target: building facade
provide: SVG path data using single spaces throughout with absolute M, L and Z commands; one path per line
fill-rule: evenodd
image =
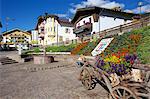
M 31 34 L 28 32 L 18 29 L 13 29 L 2 33 L 3 41 L 4 44 L 14 44 L 12 45 L 25 44 L 26 45 L 31 43 Z
M 77 10 L 75 15 L 73 19 L 72 18 L 72 22 L 74 25 L 74 34 L 82 40 L 84 40 L 85 37 L 90 36 L 93 34 L 98 33 L 100 33 L 100 31 L 103 31 L 107 29 L 111 28 L 131 22 L 134 16 L 136 16 L 135 14 L 123 12 L 115 10 L 108 9 L 96 7 L 89 7 L 85 8 L 82 8 Z
M 37 45 L 38 43 L 38 37 L 39 39 L 38 31 L 36 30 L 31 30 L 31 38 L 32 36 L 31 41 L 32 45 Z
M 72 23 L 68 20 L 64 19 L 60 19 L 58 16 L 54 15 L 50 15 L 46 14 L 45 16 L 40 16 L 38 19 L 38 23 L 36 29 L 38 32 L 39 37 L 38 44 L 41 45 L 49 45 L 62 42 L 66 42 L 68 41 L 76 38 L 75 35 L 74 33 L 73 35 L 73 27 Z

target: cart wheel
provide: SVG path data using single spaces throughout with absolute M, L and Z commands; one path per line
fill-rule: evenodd
M 136 94 L 139 99 L 150 99 L 150 93 L 148 89 L 145 88 L 147 87 L 136 87 L 138 86 L 134 87 L 136 86 L 132 87 L 132 89 L 133 89 L 135 94 Z
M 96 84 L 94 81 L 93 79 L 92 81 L 92 76 L 90 74 L 89 70 L 87 68 L 83 68 L 80 74 L 81 81 L 84 86 L 87 90 L 91 90 L 95 88 Z
M 138 99 L 134 92 L 129 89 L 129 88 L 122 86 L 117 86 L 112 89 L 113 96 L 110 94 L 109 95 L 109 99 L 134 99 Z M 112 97 L 114 96 L 114 98 Z
M 149 91 L 145 88 L 136 88 L 135 94 L 140 98 L 138 99 L 150 99 L 150 95 Z

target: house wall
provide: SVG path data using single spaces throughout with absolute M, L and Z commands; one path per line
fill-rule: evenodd
M 43 32 L 45 33 L 45 29 L 44 29 L 45 25 L 45 21 L 41 22 L 38 26 L 38 31 L 39 35 L 42 31 L 43 28 L 44 30 Z M 39 45 L 43 45 L 44 43 L 44 41 L 40 38 L 38 38 L 38 43 Z
M 34 42 L 38 42 L 38 31 L 36 30 L 32 30 L 31 32 L 32 38 L 33 43 Z
M 45 37 L 44 41 L 46 45 L 48 45 L 52 43 L 56 42 L 57 38 L 56 40 L 57 36 L 56 38 L 57 34 L 56 36 L 57 32 L 57 24 L 58 24 L 57 20 L 52 17 L 48 17 L 50 18 L 47 18 L 45 25 L 44 29 L 45 27 Z
M 93 31 L 98 32 L 99 32 L 99 27 L 101 32 L 102 31 L 110 28 L 112 28 L 120 25 L 124 25 L 123 24 L 131 22 L 130 20 L 124 21 L 124 19 L 115 18 L 117 19 L 115 19 L 111 17 L 108 17 L 104 16 L 106 17 L 100 16 L 99 19 L 99 21 L 94 23 L 93 26 L 94 28 L 92 32 L 95 32 Z
M 58 33 L 60 43 L 61 42 L 60 38 L 61 39 L 62 36 L 62 41 L 66 41 L 76 39 L 75 33 L 74 35 L 73 33 L 73 27 L 68 27 L 59 25 L 59 26 L 58 30 L 59 28 Z
M 57 38 L 58 40 L 58 42 L 66 41 L 67 40 L 71 40 L 76 38 L 75 34 L 73 34 L 73 27 L 69 27 L 60 25 L 56 19 L 52 17 L 51 17 L 47 18 L 47 19 L 43 25 L 41 23 L 39 27 L 39 28 L 44 26 L 44 33 L 45 33 L 44 37 L 44 41 L 40 42 L 42 41 L 39 40 L 40 43 L 38 44 L 44 45 L 42 44 L 47 45 L 51 45 L 53 43 L 57 43 Z M 67 33 L 66 34 L 66 30 L 67 28 L 69 32 Z M 41 32 L 40 29 L 39 32 Z
M 92 27 L 92 31 L 91 34 L 93 34 L 93 32 L 98 33 L 96 32 L 102 31 L 106 29 L 107 29 L 117 26 L 127 23 L 132 22 L 129 20 L 125 21 L 122 19 L 115 18 L 117 19 L 115 19 L 111 17 L 103 16 L 99 16 L 98 22 L 94 22 L 93 16 L 90 16 L 86 17 L 82 19 L 78 22 L 76 23 L 75 27 L 81 26 L 84 25 L 84 20 L 86 24 L 86 22 L 89 22 L 89 18 L 91 18 Z

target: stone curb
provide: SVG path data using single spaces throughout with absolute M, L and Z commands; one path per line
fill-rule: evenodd
M 69 67 L 67 68 L 71 67 L 75 67 L 75 65 L 71 66 L 69 66 L 73 64 L 68 64 L 66 65 L 60 65 L 53 67 L 36 67 L 24 68 L 26 70 L 30 72 L 34 72 L 46 70 L 51 69 L 55 69 L 65 67 Z

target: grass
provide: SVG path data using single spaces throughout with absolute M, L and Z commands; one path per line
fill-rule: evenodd
M 72 44 L 65 46 L 66 45 L 58 46 L 50 46 L 46 48 L 46 52 L 70 52 L 74 47 L 75 49 L 76 44 Z

